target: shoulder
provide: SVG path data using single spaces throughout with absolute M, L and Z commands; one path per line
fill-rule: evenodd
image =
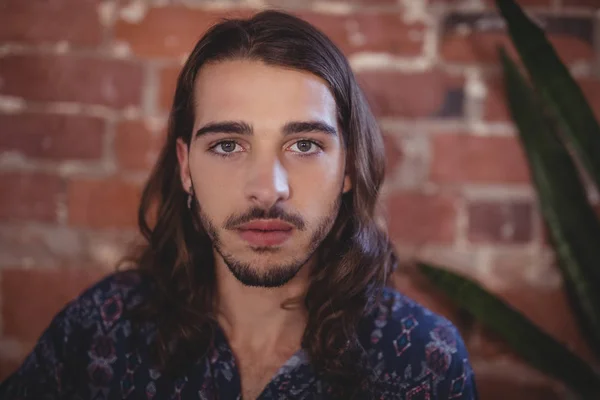
M 123 339 L 131 336 L 131 327 L 126 313 L 142 301 L 146 285 L 140 274 L 134 271 L 124 271 L 111 274 L 86 289 L 56 314 L 20 367 L 0 385 L 0 397 L 13 398 L 59 398 L 63 390 L 74 390 L 91 379 L 94 383 L 104 382 L 112 376 L 113 368 L 106 363 L 116 363 L 124 347 Z
M 68 303 L 60 313 L 55 317 L 55 321 L 65 320 L 86 328 L 101 322 L 104 331 L 109 331 L 115 325 L 122 321 L 127 313 L 143 302 L 148 283 L 139 272 L 132 270 L 126 270 L 109 274 L 91 286 L 83 290 L 79 296 Z
M 443 398 L 455 398 L 468 399 L 475 398 L 473 375 L 466 347 L 459 331 L 449 320 L 435 313 L 404 295 L 387 287 L 382 294 L 381 300 L 368 317 L 365 326 L 370 326 L 364 332 L 367 336 L 363 340 L 378 380 L 394 390 L 421 390 Z
M 147 278 L 143 278 L 139 272 L 134 270 L 125 270 L 109 274 L 88 287 L 82 290 L 80 294 L 65 305 L 52 319 L 49 325 L 41 336 L 38 344 L 42 344 L 52 341 L 58 350 L 63 349 L 65 354 L 75 351 L 85 351 L 95 339 L 100 337 L 123 338 L 131 336 L 131 312 L 146 299 L 149 285 Z

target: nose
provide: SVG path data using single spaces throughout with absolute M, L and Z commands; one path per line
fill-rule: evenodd
M 290 194 L 287 172 L 278 158 L 271 160 L 255 160 L 248 168 L 248 178 L 245 184 L 245 196 L 255 205 L 264 209 L 269 209 L 280 201 L 286 200 Z

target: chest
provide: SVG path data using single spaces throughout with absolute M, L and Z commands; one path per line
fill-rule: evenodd
M 260 395 L 275 376 L 280 369 L 293 353 L 286 355 L 282 354 L 278 355 L 265 356 L 245 354 L 238 357 L 236 355 L 236 360 L 239 373 L 243 400 L 255 400 Z
M 303 352 L 296 353 L 293 347 L 270 352 L 249 352 L 242 348 L 229 347 L 225 341 L 218 341 L 215 349 L 210 355 L 199 360 L 192 365 L 182 375 L 172 376 L 162 374 L 150 367 L 152 363 L 147 352 L 127 347 L 103 353 L 97 347 L 90 347 L 90 351 L 84 352 L 86 364 L 82 364 L 76 370 L 65 372 L 65 390 L 77 394 L 82 398 L 117 398 L 129 399 L 144 398 L 163 399 L 178 398 L 182 400 L 197 400 L 232 399 L 255 400 L 264 392 L 263 398 L 286 398 L 291 391 L 299 395 L 293 398 L 302 399 L 315 391 L 314 375 Z M 285 373 L 277 374 L 282 367 Z

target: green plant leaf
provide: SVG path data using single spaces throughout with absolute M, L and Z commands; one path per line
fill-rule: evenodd
M 572 389 L 586 398 L 596 398 L 600 391 L 600 378 L 589 365 L 552 337 L 547 334 L 531 322 L 521 313 L 471 280 L 437 266 L 425 263 L 418 263 L 417 267 L 431 282 L 448 296 L 453 302 L 473 315 L 478 320 L 498 334 L 527 362 L 536 368 L 562 381 Z
M 581 325 L 590 339 L 590 343 L 597 351 L 600 345 L 600 270 L 597 266 L 600 259 L 600 224 L 590 204 L 576 167 L 565 145 L 560 141 L 557 125 L 544 113 L 539 99 L 515 64 L 502 48 L 500 52 L 504 73 L 505 85 L 509 108 L 525 151 L 534 183 L 537 189 L 538 202 L 557 254 L 560 267 L 579 309 Z
M 537 91 L 559 120 L 566 139 L 577 154 L 583 166 L 600 189 L 600 126 L 582 91 L 558 56 L 542 29 L 531 20 L 514 0 L 496 0 L 496 4 L 507 24 L 509 34 L 516 49 L 528 72 Z

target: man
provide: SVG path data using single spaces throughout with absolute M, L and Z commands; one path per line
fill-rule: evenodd
M 147 242 L 133 261 L 133 268 L 110 276 L 89 289 L 57 315 L 21 368 L 5 381 L 0 391 L 3 399 L 153 399 L 476 399 L 474 380 L 463 341 L 453 325 L 400 294 L 383 286 L 396 263 L 391 243 L 374 221 L 374 211 L 385 168 L 382 137 L 344 56 L 324 35 L 301 19 L 269 10 L 247 20 L 229 20 L 216 25 L 198 42 L 178 78 L 166 144 L 144 190 L 140 208 L 140 229 Z

